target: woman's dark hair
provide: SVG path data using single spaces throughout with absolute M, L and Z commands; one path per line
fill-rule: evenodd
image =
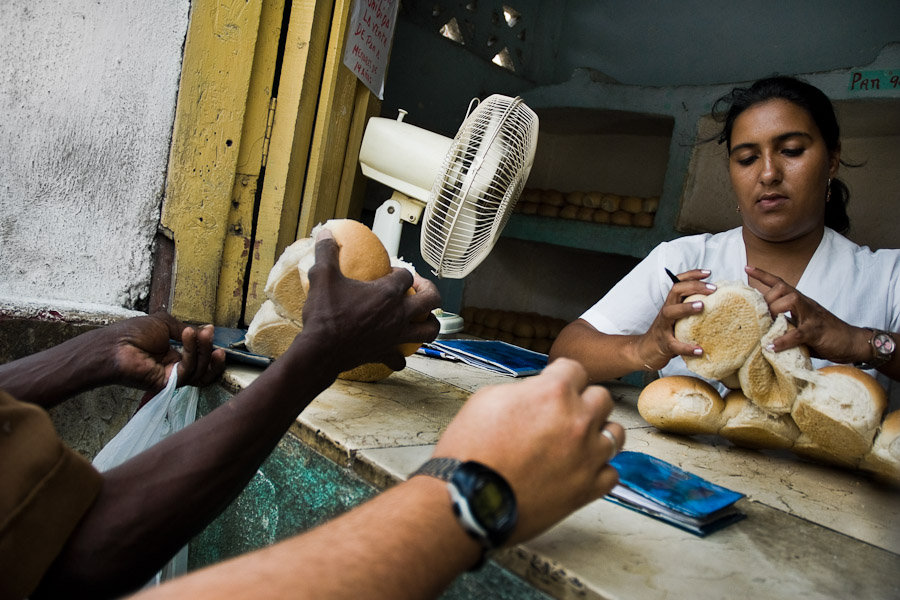
M 729 154 L 731 150 L 731 136 L 735 120 L 743 112 L 752 106 L 773 99 L 784 99 L 806 110 L 816 124 L 822 135 L 829 153 L 840 149 L 840 136 L 839 127 L 831 100 L 820 90 L 810 84 L 795 78 L 783 76 L 776 76 L 759 80 L 746 88 L 735 88 L 729 93 L 718 99 L 713 105 L 712 115 L 724 125 L 718 136 L 718 143 L 725 143 Z M 837 178 L 831 179 L 829 199 L 825 207 L 825 225 L 841 233 L 845 233 L 850 225 L 846 209 L 849 198 L 849 190 L 845 184 Z

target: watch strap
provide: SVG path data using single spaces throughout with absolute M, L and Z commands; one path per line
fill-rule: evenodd
M 439 457 L 437 458 L 432 458 L 419 467 L 416 471 L 411 474 L 410 477 L 418 475 L 429 475 L 448 482 L 450 481 L 453 473 L 463 462 L 458 459 L 446 457 Z

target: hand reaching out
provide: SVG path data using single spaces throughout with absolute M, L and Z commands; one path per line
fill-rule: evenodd
M 436 446 L 434 455 L 481 462 L 497 471 L 508 481 L 516 495 L 519 511 L 519 522 L 510 542 L 515 543 L 536 535 L 575 509 L 607 493 L 617 482 L 618 474 L 607 462 L 624 443 L 624 430 L 619 424 L 607 421 L 614 404 L 606 388 L 587 385 L 587 374 L 577 361 L 561 358 L 552 362 L 539 376 L 514 383 L 483 388 L 467 400 Z M 617 448 L 612 447 L 609 433 L 617 440 Z

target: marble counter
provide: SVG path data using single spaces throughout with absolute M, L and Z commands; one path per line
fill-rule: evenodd
M 694 438 L 664 434 L 647 425 L 636 412 L 638 388 L 620 384 L 608 385 L 617 401 L 612 418 L 627 429 L 626 449 L 646 452 L 748 496 L 739 502 L 748 518 L 702 539 L 604 500 L 594 501 L 532 541 L 497 555 L 495 560 L 556 598 L 650 599 L 752 597 L 783 598 L 900 598 L 900 492 L 877 484 L 861 474 L 810 463 L 786 453 L 759 452 L 738 448 L 717 437 Z M 340 381 L 321 394 L 300 416 L 293 433 L 321 453 L 358 473 L 381 488 L 403 479 L 429 457 L 435 442 L 472 390 L 511 379 L 461 364 L 413 355 L 406 369 L 375 385 Z M 237 389 L 249 385 L 260 371 L 236 366 L 227 372 L 227 382 Z

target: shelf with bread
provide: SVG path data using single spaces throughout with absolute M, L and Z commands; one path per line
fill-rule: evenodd
M 482 339 L 503 341 L 524 348 L 545 354 L 549 353 L 551 345 L 560 332 L 568 324 L 566 320 L 533 312 L 514 311 L 470 306 L 465 306 L 461 312 L 464 322 L 463 333 Z
M 799 346 L 776 353 L 767 347 L 793 327 L 784 313 L 772 320 L 761 292 L 739 282 L 719 282 L 714 294 L 689 296 L 686 303 L 703 298 L 705 311 L 676 321 L 675 337 L 684 343 L 698 344 L 705 350 L 702 356 L 684 358 L 686 366 L 698 377 L 679 375 L 663 377 L 645 386 L 638 399 L 638 412 L 647 422 L 662 431 L 686 435 L 718 435 L 739 446 L 773 450 L 786 450 L 813 461 L 868 472 L 878 479 L 900 486 L 900 410 L 885 414 L 888 404 L 886 392 L 873 376 L 850 365 L 833 365 L 814 370 L 807 347 Z M 730 390 L 724 397 L 706 380 L 719 381 Z
M 540 120 L 540 130 L 534 163 L 526 186 L 504 231 L 503 236 L 587 250 L 640 257 L 657 239 L 655 224 L 667 168 L 673 121 L 671 117 L 625 111 L 564 107 L 535 108 Z M 634 242 L 645 237 L 645 243 Z

